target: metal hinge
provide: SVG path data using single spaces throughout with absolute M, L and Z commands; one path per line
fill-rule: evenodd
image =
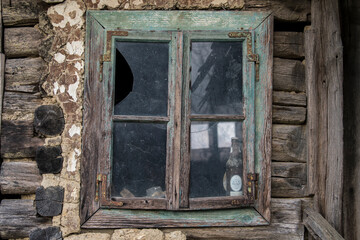
M 102 180 L 103 174 L 98 174 L 96 180 L 96 186 L 95 201 L 98 202 L 99 200 L 100 191 Z
M 247 193 L 250 200 L 255 200 L 259 197 L 257 196 L 258 188 L 258 174 L 256 173 L 250 173 L 248 174 L 247 175 L 247 181 L 248 179 L 247 186 Z

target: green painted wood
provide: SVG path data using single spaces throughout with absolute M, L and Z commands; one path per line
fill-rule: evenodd
M 103 11 L 89 10 L 89 14 L 96 18 L 103 27 L 110 30 L 113 29 L 121 29 L 152 30 L 156 30 L 160 31 L 173 30 L 222 30 L 224 31 L 229 30 L 255 29 L 264 19 L 270 15 L 270 12 L 225 11 L 142 11 Z
M 134 228 L 173 227 L 203 227 L 226 226 L 243 226 L 266 225 L 268 224 L 258 212 L 251 208 L 243 208 L 241 209 L 209 211 L 156 211 L 134 210 L 120 210 L 101 209 L 88 221 L 81 227 L 86 228 L 104 228 L 104 222 L 107 228 Z

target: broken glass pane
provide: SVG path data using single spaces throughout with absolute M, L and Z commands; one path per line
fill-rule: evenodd
M 169 47 L 169 43 L 161 42 L 116 42 L 116 58 L 115 81 L 115 100 L 114 115 L 140 115 L 147 116 L 151 115 L 162 116 L 167 116 L 168 84 L 168 69 Z
M 192 42 L 191 59 L 191 114 L 233 114 L 238 115 L 242 114 L 242 107 L 243 103 L 242 96 L 242 42 Z
M 112 196 L 117 197 L 146 197 L 165 198 L 165 179 L 166 157 L 167 124 L 139 123 L 128 123 L 114 122 L 113 141 L 112 183 Z
M 243 162 L 242 155 L 242 122 L 191 122 L 191 147 L 190 156 L 191 160 L 190 173 L 190 198 L 204 197 L 231 196 L 230 190 L 226 190 L 227 181 L 225 173 L 229 171 L 227 168 L 227 163 L 229 159 L 232 139 L 237 138 L 238 147 L 240 151 L 236 157 L 242 166 L 235 169 L 238 173 L 236 179 L 238 184 L 235 189 L 238 192 L 231 195 L 237 194 L 241 195 L 242 193 L 238 178 L 242 179 L 242 167 Z M 230 169 L 230 175 L 234 173 L 234 169 Z

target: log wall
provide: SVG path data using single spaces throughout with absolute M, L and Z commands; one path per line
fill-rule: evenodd
M 274 12 L 275 20 L 274 47 L 273 120 L 272 161 L 272 200 L 271 207 L 272 221 L 270 226 L 242 228 L 181 229 L 189 239 L 304 239 L 304 228 L 301 217 L 301 201 L 309 201 L 311 195 L 307 189 L 308 182 L 307 133 L 307 98 L 305 78 L 305 71 L 304 32 L 297 29 L 308 24 L 310 13 L 310 1 L 305 0 L 297 1 L 288 0 L 284 1 L 258 1 L 246 0 L 243 9 L 255 11 L 269 10 Z M 48 222 L 40 219 L 31 212 L 29 200 L 8 200 L 6 196 L 34 194 L 36 189 L 40 186 L 42 177 L 35 167 L 36 148 L 45 145 L 45 139 L 37 135 L 33 130 L 34 111 L 41 105 L 45 105 L 43 93 L 41 89 L 42 80 L 48 72 L 48 65 L 39 54 L 39 47 L 47 36 L 34 25 L 38 23 L 40 12 L 50 6 L 30 1 L 22 0 L 27 4 L 20 4 L 21 1 L 13 0 L 11 4 L 3 0 L 4 50 L 6 56 L 5 73 L 5 87 L 1 144 L 1 157 L 6 160 L 1 164 L 0 187 L 4 199 L 0 205 L 0 209 L 3 213 L 2 219 L 0 213 L 0 237 L 5 238 L 13 238 L 28 237 L 30 231 L 38 227 L 46 226 Z M 12 224 L 17 228 L 22 228 L 21 224 L 8 219 L 12 219 L 15 213 L 29 221 L 28 226 L 20 231 L 10 231 Z M 208 9 L 204 7 L 191 6 L 185 1 L 177 1 L 177 8 L 188 9 Z M 277 31 L 277 24 L 283 25 L 285 21 L 287 31 Z M 133 6 L 134 9 L 147 9 L 149 5 Z M 63 233 L 68 234 L 73 233 L 78 230 L 71 230 L 63 228 Z M 89 1 L 85 1 L 91 9 L 99 7 Z M 63 156 L 71 155 L 71 149 L 64 149 Z M 17 210 L 13 212 L 13 204 L 20 206 Z M 64 121 L 70 121 L 77 117 L 72 116 Z M 73 181 L 76 177 L 65 176 Z M 69 190 L 65 188 L 65 199 Z M 70 211 L 72 206 L 63 211 Z M 71 223 L 72 219 L 64 217 Z M 223 7 L 234 8 L 229 5 Z M 170 231 L 166 228 L 164 232 Z

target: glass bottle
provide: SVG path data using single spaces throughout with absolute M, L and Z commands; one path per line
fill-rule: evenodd
M 231 146 L 230 155 L 228 160 L 226 163 L 226 187 L 227 195 L 230 196 L 241 196 L 242 194 L 243 180 L 242 182 L 243 174 L 243 164 L 239 138 L 235 137 L 231 139 Z

